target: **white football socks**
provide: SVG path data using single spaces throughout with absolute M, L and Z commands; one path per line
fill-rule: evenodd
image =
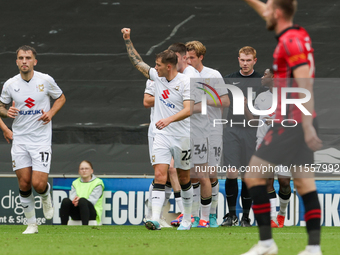
M 200 183 L 196 183 L 191 185 L 195 188 L 193 188 L 193 192 L 192 209 L 192 213 L 193 217 L 199 217 L 200 198 Z M 183 202 L 184 204 L 184 201 Z
M 33 192 L 27 197 L 23 197 L 20 195 L 19 194 L 20 198 L 21 204 L 23 208 L 26 219 L 28 224 L 32 224 L 36 223 L 35 205 L 35 201 L 34 199 Z
M 161 213 L 165 198 L 165 191 L 153 190 L 152 193 L 152 220 L 155 221 L 159 222 Z
M 148 220 L 152 218 L 152 197 L 153 183 L 151 183 L 149 187 L 149 193 L 147 207 L 145 218 Z
M 179 209 L 179 210 L 182 214 L 184 211 L 182 199 L 182 197 L 177 197 L 176 199 L 175 197 L 176 204 Z
M 287 206 L 288 206 L 290 199 L 285 200 L 281 198 L 279 198 L 280 202 L 280 209 L 278 214 L 284 216 L 286 215 Z
M 217 180 L 217 184 L 214 186 L 212 186 L 212 201 L 210 210 L 210 214 L 217 214 L 218 199 L 219 195 L 219 183 Z
M 44 194 L 40 194 L 40 195 L 42 198 L 43 199 L 47 199 L 49 192 L 50 194 L 51 187 L 49 183 L 47 181 L 47 186 L 48 186 L 47 190 Z
M 209 221 L 209 218 L 211 206 L 212 203 L 210 203 L 206 205 L 201 204 L 201 220 Z
M 173 188 L 166 186 L 165 187 L 165 197 L 162 209 L 160 216 L 160 218 L 162 218 L 164 210 L 169 201 L 170 195 L 171 197 L 172 189 Z
M 191 224 L 191 216 L 193 200 L 193 188 L 191 185 L 190 189 L 189 189 L 185 191 L 182 190 L 181 193 L 182 199 L 183 197 L 182 203 L 183 201 L 183 218 L 182 222 L 185 227 L 186 227 Z
M 271 219 L 276 219 L 276 202 L 277 198 L 270 198 L 270 203 L 271 209 L 270 213 Z

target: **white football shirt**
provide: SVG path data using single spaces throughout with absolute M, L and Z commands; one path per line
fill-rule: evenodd
M 206 138 L 209 136 L 210 126 L 209 120 L 207 115 L 203 115 L 200 113 L 195 113 L 190 116 L 190 131 L 191 137 L 195 138 L 193 139 L 200 138 Z M 191 93 L 192 93 L 194 98 L 195 98 L 195 104 L 201 102 L 202 96 L 205 92 L 202 90 L 197 88 L 197 87 L 201 87 L 203 86 L 196 82 L 201 81 L 200 77 L 201 77 L 199 72 L 193 67 L 189 65 L 188 65 L 184 71 L 183 70 L 183 74 L 184 74 L 191 78 L 190 80 L 191 84 L 190 83 Z
M 203 81 L 205 83 L 209 85 L 214 88 L 219 96 L 220 97 L 229 93 L 227 89 L 224 85 L 225 85 L 223 78 L 219 71 L 216 70 L 211 68 L 207 67 L 204 66 L 200 74 Z M 207 106 L 207 112 L 210 124 L 210 135 L 222 135 L 223 133 L 223 125 L 219 125 L 213 126 L 214 120 L 215 119 L 222 119 L 222 112 L 221 108 L 214 107 L 210 106 Z M 205 89 L 206 89 L 213 95 L 215 100 L 217 101 L 219 100 L 217 96 L 213 91 L 206 87 Z M 212 100 L 208 94 L 207 96 L 207 100 Z
M 150 79 L 155 82 L 155 96 L 154 113 L 152 126 L 160 120 L 172 116 L 177 113 L 184 109 L 183 105 L 183 101 L 188 100 L 194 100 L 194 99 L 190 92 L 190 78 L 184 74 L 178 73 L 176 77 L 169 82 L 165 77 L 159 77 L 157 72 L 153 67 L 149 71 Z M 169 125 L 161 130 L 155 128 L 153 133 L 159 133 L 167 135 L 190 137 L 190 122 L 189 117 L 185 119 L 180 121 L 170 123 Z
M 146 87 L 144 93 L 144 94 L 148 94 L 152 96 L 155 96 L 155 88 L 154 81 L 148 79 L 146 83 Z M 152 125 L 153 120 L 154 108 L 155 107 L 151 107 L 150 110 L 150 124 L 148 130 L 148 136 L 150 137 L 154 137 L 154 131 L 155 125 Z
M 255 109 L 260 110 L 268 110 L 272 105 L 272 94 L 269 89 L 267 91 L 260 93 L 255 100 L 254 107 Z M 262 126 L 258 127 L 257 132 L 257 137 L 258 141 L 262 141 L 262 140 L 271 126 L 264 123 Z M 259 119 L 262 120 L 265 118 L 269 118 L 274 119 L 275 117 L 275 112 L 269 115 L 260 115 Z
M 19 74 L 8 80 L 5 83 L 0 97 L 0 101 L 6 104 L 10 104 L 12 100 L 15 101 L 15 107 L 19 109 L 18 116 L 14 119 L 12 127 L 13 131 L 13 144 L 47 145 L 51 145 L 52 135 L 52 121 L 45 125 L 43 125 L 43 121 L 37 121 L 42 115 L 42 110 L 47 113 L 50 109 L 50 97 L 57 99 L 62 95 L 62 91 L 51 76 L 34 70 L 33 78 L 28 82 L 22 79 L 20 74 Z

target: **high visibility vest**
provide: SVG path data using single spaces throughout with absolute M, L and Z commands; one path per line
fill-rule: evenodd
M 101 185 L 104 192 L 104 185 L 103 181 L 99 178 L 95 178 L 95 179 L 89 182 L 81 182 L 81 178 L 79 176 L 79 178 L 75 180 L 72 184 L 76 191 L 78 197 L 80 198 L 84 198 L 88 199 L 94 189 L 95 188 L 99 185 Z M 102 203 L 103 201 L 103 192 L 101 196 L 98 200 L 96 204 L 94 206 L 97 215 L 96 218 L 97 223 L 100 224 L 102 215 L 103 207 Z

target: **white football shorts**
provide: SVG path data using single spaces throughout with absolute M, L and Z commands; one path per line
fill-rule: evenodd
M 292 175 L 289 168 L 285 166 L 280 165 L 276 165 L 278 166 L 275 166 L 275 174 L 276 174 L 280 176 L 286 177 L 290 177 L 291 179 Z
M 154 137 L 153 144 L 151 160 L 152 165 L 159 164 L 166 164 L 170 165 L 171 159 L 173 156 L 174 160 L 174 167 L 185 170 L 189 170 L 192 166 L 192 159 L 191 161 L 192 154 L 190 138 L 188 137 L 181 137 L 165 135 L 157 133 Z
M 216 166 L 220 165 L 221 161 L 222 152 L 223 144 L 223 139 L 222 135 L 211 135 L 213 136 L 209 136 L 208 141 L 209 148 L 208 165 L 211 166 Z
M 149 153 L 150 161 L 152 164 L 152 153 L 153 143 L 154 137 L 152 136 L 148 136 L 148 143 Z
M 208 162 L 209 147 L 208 146 L 208 138 L 200 138 L 196 137 L 192 139 L 193 143 L 193 164 L 204 164 Z
M 52 153 L 50 145 L 35 145 L 17 144 L 13 144 L 11 150 L 13 171 L 28 167 L 32 167 L 32 170 L 42 172 L 49 173 L 50 171 L 51 159 Z

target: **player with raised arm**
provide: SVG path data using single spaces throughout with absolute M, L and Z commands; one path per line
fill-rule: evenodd
M 320 232 L 321 210 L 314 179 L 314 173 L 307 167 L 314 162 L 313 152 L 322 147 L 322 142 L 317 135 L 313 93 L 314 61 L 313 50 L 310 37 L 305 29 L 292 23 L 297 6 L 297 0 L 268 0 L 266 4 L 258 0 L 243 0 L 250 5 L 266 22 L 267 29 L 275 32 L 278 42 L 273 55 L 274 61 L 273 65 L 274 73 L 274 85 L 278 90 L 278 102 L 276 113 L 277 124 L 268 131 L 260 147 L 252 157 L 249 165 L 252 170 L 256 167 L 282 164 L 288 166 L 292 165 L 295 169 L 292 173 L 294 180 L 294 184 L 303 201 L 305 210 L 305 218 L 308 237 L 308 246 L 298 255 L 321 255 L 320 240 Z M 244 255 L 273 255 L 278 253 L 278 249 L 272 237 L 270 222 L 270 205 L 266 185 L 265 175 L 260 171 L 246 173 L 246 182 L 253 201 L 253 209 L 259 227 L 260 241 Z M 297 100 L 305 98 L 305 94 L 310 94 L 309 101 L 305 100 L 301 105 L 305 111 L 303 112 L 295 105 L 290 105 L 285 115 L 281 113 L 281 89 L 287 87 L 300 88 L 304 89 L 305 93 L 290 93 L 290 98 Z M 291 119 L 298 123 L 294 128 L 282 127 L 280 122 Z M 295 80 L 289 80 L 291 76 Z
M 4 85 L 0 98 L 0 117 L 9 117 L 14 119 L 12 127 L 13 131 L 13 143 L 11 151 L 13 168 L 18 179 L 19 186 L 20 200 L 27 222 L 27 228 L 22 234 L 29 234 L 38 233 L 38 227 L 35 212 L 35 203 L 32 188 L 41 195 L 43 206 L 43 212 L 46 219 L 52 219 L 53 215 L 53 210 L 50 192 L 51 188 L 48 182 L 51 160 L 52 125 L 51 120 L 56 113 L 61 109 L 66 100 L 64 95 L 52 77 L 34 70 L 37 63 L 36 52 L 34 48 L 25 45 L 18 48 L 16 62 L 20 73 L 7 81 Z M 50 97 L 56 100 L 51 108 L 50 107 Z M 12 100 L 12 105 L 7 111 L 5 106 L 10 104 Z
M 170 45 L 168 49 L 173 51 L 176 53 L 178 62 L 177 63 L 177 71 L 186 75 L 190 78 L 199 78 L 200 76 L 197 70 L 188 64 L 186 58 L 186 48 L 185 44 L 181 43 L 175 43 Z M 171 188 L 173 188 L 176 203 L 179 208 L 179 212 L 183 212 L 183 206 L 181 197 L 180 193 L 181 189 L 178 179 L 177 171 L 174 167 L 174 160 L 172 159 L 168 170 L 169 174 L 169 179 L 165 187 L 165 198 L 164 207 L 168 202 L 169 198 L 171 194 Z M 150 117 L 152 122 L 153 111 L 154 101 L 154 90 L 155 92 L 154 81 L 148 80 L 144 96 L 144 106 L 148 108 L 151 107 L 151 113 Z M 190 117 L 191 131 L 203 128 L 208 126 L 208 120 L 199 114 L 195 114 Z M 152 153 L 153 133 L 153 125 L 151 125 L 148 132 L 149 142 L 150 158 Z M 178 227 L 181 222 L 183 217 L 183 213 L 181 213 L 176 219 L 171 222 L 171 225 Z M 203 152 L 201 156 L 194 152 L 193 157 L 193 164 L 197 163 L 197 158 L 200 157 L 204 158 Z M 147 220 L 152 214 L 150 203 L 148 205 Z M 160 222 L 161 227 L 168 226 L 168 224 L 161 217 Z M 149 186 L 149 199 L 151 202 L 151 195 L 154 182 Z M 201 126 L 199 128 L 195 120 L 199 118 L 198 122 Z M 193 137 L 192 138 L 195 147 L 195 141 Z M 208 146 L 206 144 L 202 146 Z M 203 135 L 201 138 L 205 136 Z
M 211 202 L 209 217 L 209 223 L 210 227 L 218 227 L 217 220 L 217 211 L 219 188 L 219 184 L 217 178 L 217 170 L 214 168 L 220 164 L 222 149 L 222 125 L 213 126 L 214 119 L 222 119 L 222 107 L 229 107 L 230 102 L 227 89 L 223 87 L 224 83 L 222 75 L 218 71 L 203 65 L 204 57 L 206 53 L 206 48 L 200 41 L 192 41 L 186 43 L 188 54 L 188 63 L 199 71 L 201 77 L 205 82 L 206 89 L 212 93 L 214 89 L 220 98 L 220 100 L 216 99 L 217 104 L 216 105 L 212 99 L 207 100 L 207 112 L 210 124 L 210 131 L 208 139 L 208 144 L 209 146 L 208 165 L 214 169 L 214 170 L 210 172 L 210 182 L 204 178 L 198 179 L 194 185 L 194 192 L 198 198 L 201 192 L 201 197 L 202 215 L 205 216 L 206 214 L 204 211 Z M 193 215 L 196 221 L 192 224 L 200 227 L 205 224 L 205 218 L 200 220 L 198 213 L 198 205 L 194 206 L 193 203 Z
M 155 92 L 154 117 L 152 125 L 156 126 L 153 144 L 152 161 L 155 173 L 155 179 L 152 194 L 152 220 L 146 222 L 145 227 L 151 230 L 157 230 L 161 229 L 159 222 L 161 212 L 165 198 L 165 187 L 169 165 L 172 157 L 174 158 L 174 166 L 177 170 L 182 191 L 183 204 L 184 210 L 182 223 L 177 230 L 189 230 L 191 226 L 192 186 L 190 179 L 191 157 L 190 130 L 190 125 L 189 118 L 194 101 L 190 96 L 190 79 L 185 75 L 178 73 L 176 65 L 177 63 L 177 55 L 172 51 L 166 50 L 156 55 L 156 65 L 153 69 L 143 61 L 135 49 L 130 39 L 130 28 L 123 28 L 122 31 L 129 58 L 133 65 L 147 78 L 155 81 Z

